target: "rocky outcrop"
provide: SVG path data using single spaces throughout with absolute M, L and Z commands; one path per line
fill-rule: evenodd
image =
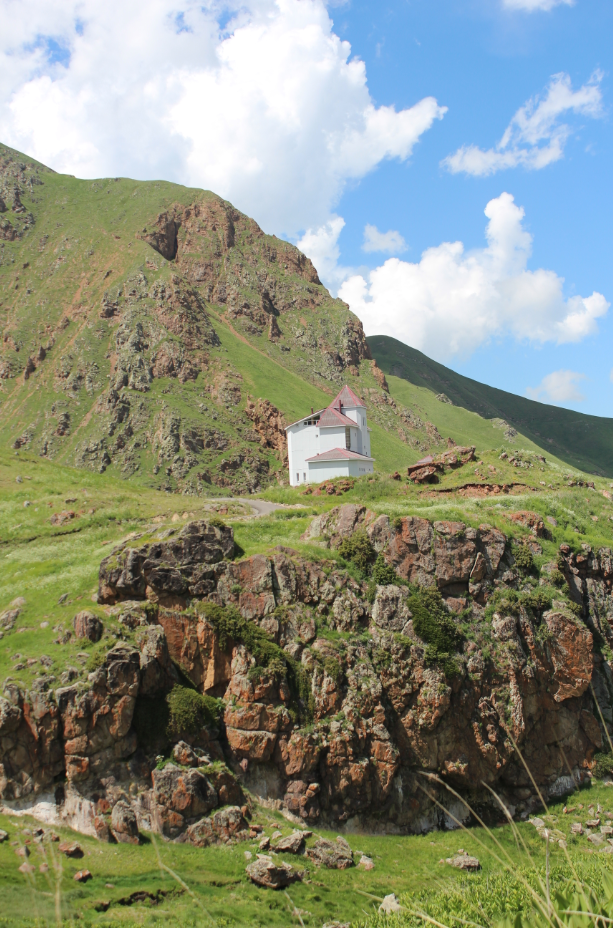
M 110 600 L 139 596 L 109 608 L 118 616 L 139 616 L 133 624 L 123 623 L 135 642 L 115 645 L 87 683 L 52 690 L 43 678 L 28 695 L 7 684 L 0 705 L 0 791 L 5 803 L 28 803 L 55 790 L 59 779 L 66 778 L 56 804 L 98 837 L 134 841 L 144 827 L 200 845 L 243 838 L 246 828 L 243 788 L 306 824 L 352 823 L 377 830 L 420 831 L 446 823 L 445 816 L 421 790 L 419 772 L 437 773 L 486 814 L 498 815 L 482 783 L 493 786 L 512 812 L 530 812 L 541 802 L 513 745 L 518 746 L 542 794 L 557 798 L 566 791 L 586 777 L 604 738 L 591 688 L 607 721 L 613 722 L 613 675 L 599 643 L 613 643 L 613 557 L 609 549 L 576 553 L 562 545 L 557 561 L 541 571 L 542 593 L 515 565 L 512 548 L 502 532 L 486 525 L 474 529 L 458 522 L 381 516 L 349 504 L 314 520 L 309 535 L 331 546 L 361 530 L 398 582 L 373 585 L 356 581 L 333 560 L 311 561 L 284 547 L 232 563 L 222 556 L 233 548 L 232 531 L 195 522 L 176 535 L 120 550 L 101 564 L 101 585 Z M 165 729 L 170 697 L 186 673 L 201 694 L 218 699 L 219 721 L 192 725 L 188 717 Z M 167 607 L 161 600 L 177 588 L 150 581 L 161 565 L 171 586 L 179 576 L 185 603 Z M 352 864 L 346 849 L 323 844 L 313 851 L 325 865 L 332 859 Z M 192 579 L 207 570 L 206 594 L 191 594 Z M 462 636 L 453 614 L 460 608 L 471 635 Z M 454 800 L 453 817 L 466 819 L 466 807 Z M 444 805 L 451 805 L 439 783 L 431 789 Z
M 187 524 L 176 536 L 146 544 L 137 549 L 125 545 L 102 562 L 100 567 L 99 602 L 112 603 L 122 599 L 148 598 L 152 600 L 185 602 L 186 597 L 201 597 L 213 591 L 214 586 L 212 566 L 233 555 L 234 547 L 232 532 L 229 528 L 216 526 L 202 521 Z

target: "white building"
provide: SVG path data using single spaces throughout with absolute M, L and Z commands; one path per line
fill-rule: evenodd
M 370 430 L 367 425 L 366 406 L 348 386 L 344 386 L 338 395 L 327 408 L 314 412 L 302 419 L 293 423 L 286 428 L 288 447 L 290 486 L 306 483 L 316 483 L 336 477 L 357 477 L 373 472 L 374 459 L 370 455 Z

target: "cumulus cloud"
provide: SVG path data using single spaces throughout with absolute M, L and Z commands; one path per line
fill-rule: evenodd
M 570 6 L 574 6 L 574 0 L 503 0 L 503 7 L 512 10 L 516 10 L 529 12 L 540 11 L 550 11 L 555 7 L 562 4 Z
M 442 165 L 452 173 L 464 173 L 475 176 L 487 176 L 501 170 L 521 166 L 530 170 L 541 169 L 563 157 L 565 145 L 572 128 L 559 118 L 571 113 L 597 118 L 603 114 L 600 84 L 603 76 L 598 70 L 592 76 L 589 81 L 577 90 L 572 90 L 570 75 L 562 73 L 553 76 L 543 96 L 534 96 L 516 112 L 499 143 L 493 148 L 484 150 L 474 145 L 464 146 L 443 160 Z
M 311 259 L 317 270 L 321 280 L 325 282 L 329 288 L 335 292 L 352 270 L 339 265 L 340 250 L 338 240 L 346 221 L 342 217 L 334 215 L 324 224 L 314 229 L 308 229 L 297 243 L 297 247 Z
M 526 395 L 531 399 L 553 404 L 576 403 L 584 401 L 585 397 L 578 388 L 578 383 L 586 379 L 584 374 L 562 369 L 545 376 L 536 388 L 526 388 Z
M 446 111 L 430 96 L 403 110 L 374 104 L 369 93 L 364 62 L 351 57 L 351 46 L 336 35 L 324 0 L 203 0 L 185 0 L 178 14 L 175 1 L 99 0 L 5 0 L 0 9 L 0 112 L 4 141 L 61 171 L 87 177 L 120 174 L 146 178 L 162 177 L 214 190 L 260 221 L 267 230 L 290 235 L 326 224 L 347 182 L 358 180 L 386 159 L 407 160 L 418 140 Z
M 563 293 L 564 280 L 551 270 L 527 270 L 527 264 L 531 253 L 532 237 L 523 227 L 524 211 L 508 192 L 488 202 L 485 210 L 487 247 L 466 253 L 462 242 L 446 242 L 423 252 L 420 263 L 410 263 L 393 257 L 369 273 L 352 275 L 340 286 L 339 295 L 363 321 L 367 334 L 388 334 L 442 361 L 456 355 L 467 357 L 478 347 L 493 338 L 505 335 L 538 343 L 552 342 L 559 343 L 577 342 L 598 331 L 597 320 L 606 314 L 610 303 L 597 291 L 588 297 L 574 296 L 565 300 Z
M 364 241 L 362 247 L 363 251 L 368 252 L 379 252 L 393 254 L 399 254 L 406 250 L 407 246 L 403 237 L 398 231 L 392 230 L 384 233 L 379 231 L 375 225 L 366 224 L 364 231 Z

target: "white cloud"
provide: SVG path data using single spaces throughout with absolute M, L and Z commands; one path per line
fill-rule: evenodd
M 454 355 L 468 356 L 478 347 L 493 338 L 508 335 L 537 343 L 553 342 L 560 343 L 577 342 L 598 331 L 597 320 L 606 314 L 609 304 L 601 294 L 595 292 L 589 297 L 574 296 L 567 300 L 563 296 L 563 279 L 550 269 L 526 270 L 533 239 L 523 227 L 524 210 L 517 206 L 508 192 L 487 203 L 485 214 L 489 221 L 486 228 L 487 247 L 466 253 L 462 242 L 444 243 L 423 252 L 420 263 L 410 263 L 393 257 L 369 273 L 352 275 L 340 286 L 339 295 L 363 321 L 367 334 L 388 334 L 442 361 Z
M 141 178 L 162 177 L 214 190 L 254 217 L 268 230 L 295 236 L 302 229 L 326 224 L 347 182 L 358 180 L 386 159 L 407 160 L 420 137 L 446 111 L 430 96 L 399 112 L 392 106 L 375 106 L 370 97 L 364 63 L 351 56 L 351 46 L 336 35 L 324 0 L 234 0 L 220 5 L 216 0 L 185 0 L 179 14 L 174 0 L 104 0 L 5 0 L 0 6 L 0 118 L 3 140 L 59 170 L 82 176 L 129 175 Z
M 474 145 L 464 146 L 443 160 L 442 165 L 452 173 L 464 173 L 475 176 L 484 176 L 493 174 L 500 170 L 521 166 L 527 169 L 540 169 L 562 158 L 565 145 L 571 130 L 569 125 L 560 121 L 560 117 L 566 114 L 573 113 L 596 118 L 603 114 L 600 85 L 603 75 L 597 70 L 589 81 L 577 90 L 573 91 L 569 75 L 562 73 L 552 76 L 544 96 L 534 96 L 516 112 L 499 143 L 492 149 L 484 150 Z
M 508 9 L 513 10 L 517 10 L 529 12 L 540 11 L 550 11 L 556 6 L 562 4 L 570 6 L 574 5 L 575 0 L 503 0 L 503 6 Z
M 536 388 L 526 388 L 526 395 L 531 399 L 547 403 L 560 404 L 573 402 L 577 403 L 584 401 L 585 397 L 578 388 L 578 383 L 586 379 L 586 375 L 568 370 L 561 369 L 545 376 Z
M 321 280 L 325 281 L 332 290 L 336 291 L 346 277 L 353 272 L 349 269 L 338 265 L 340 254 L 338 239 L 345 225 L 344 219 L 334 214 L 328 222 L 317 228 L 307 230 L 297 243 L 297 247 L 311 259 L 317 270 Z
M 406 250 L 407 246 L 403 237 L 398 231 L 392 230 L 384 233 L 379 231 L 375 225 L 366 224 L 364 231 L 364 242 L 362 246 L 363 251 L 368 252 L 383 252 L 391 254 L 399 254 Z

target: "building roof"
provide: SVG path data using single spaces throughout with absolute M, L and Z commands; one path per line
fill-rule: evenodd
M 311 457 L 305 460 L 309 462 L 324 461 L 347 460 L 357 459 L 367 461 L 374 461 L 374 459 L 372 458 L 344 448 L 335 448 L 318 455 Z
M 330 406 L 323 412 L 319 421 L 319 427 L 322 428 L 338 426 L 348 426 L 357 427 L 357 423 L 353 420 L 346 416 L 337 409 Z
M 292 423 L 285 427 L 285 431 L 286 431 L 293 426 L 303 422 L 303 421 L 308 420 L 314 417 L 319 416 L 325 412 L 325 408 L 321 409 L 302 417 L 298 420 Z
M 342 406 L 349 407 L 359 407 L 366 408 L 365 404 L 353 391 L 348 385 L 344 385 L 340 392 L 335 398 L 329 406 L 340 410 Z
M 301 423 L 315 416 L 321 416 L 318 425 L 323 428 L 338 426 L 340 425 L 357 427 L 357 423 L 342 413 L 342 406 L 353 408 L 358 407 L 366 409 L 366 405 L 357 396 L 348 385 L 345 385 L 327 408 L 315 412 L 302 417 L 298 420 L 285 427 L 285 431 L 292 427 Z

